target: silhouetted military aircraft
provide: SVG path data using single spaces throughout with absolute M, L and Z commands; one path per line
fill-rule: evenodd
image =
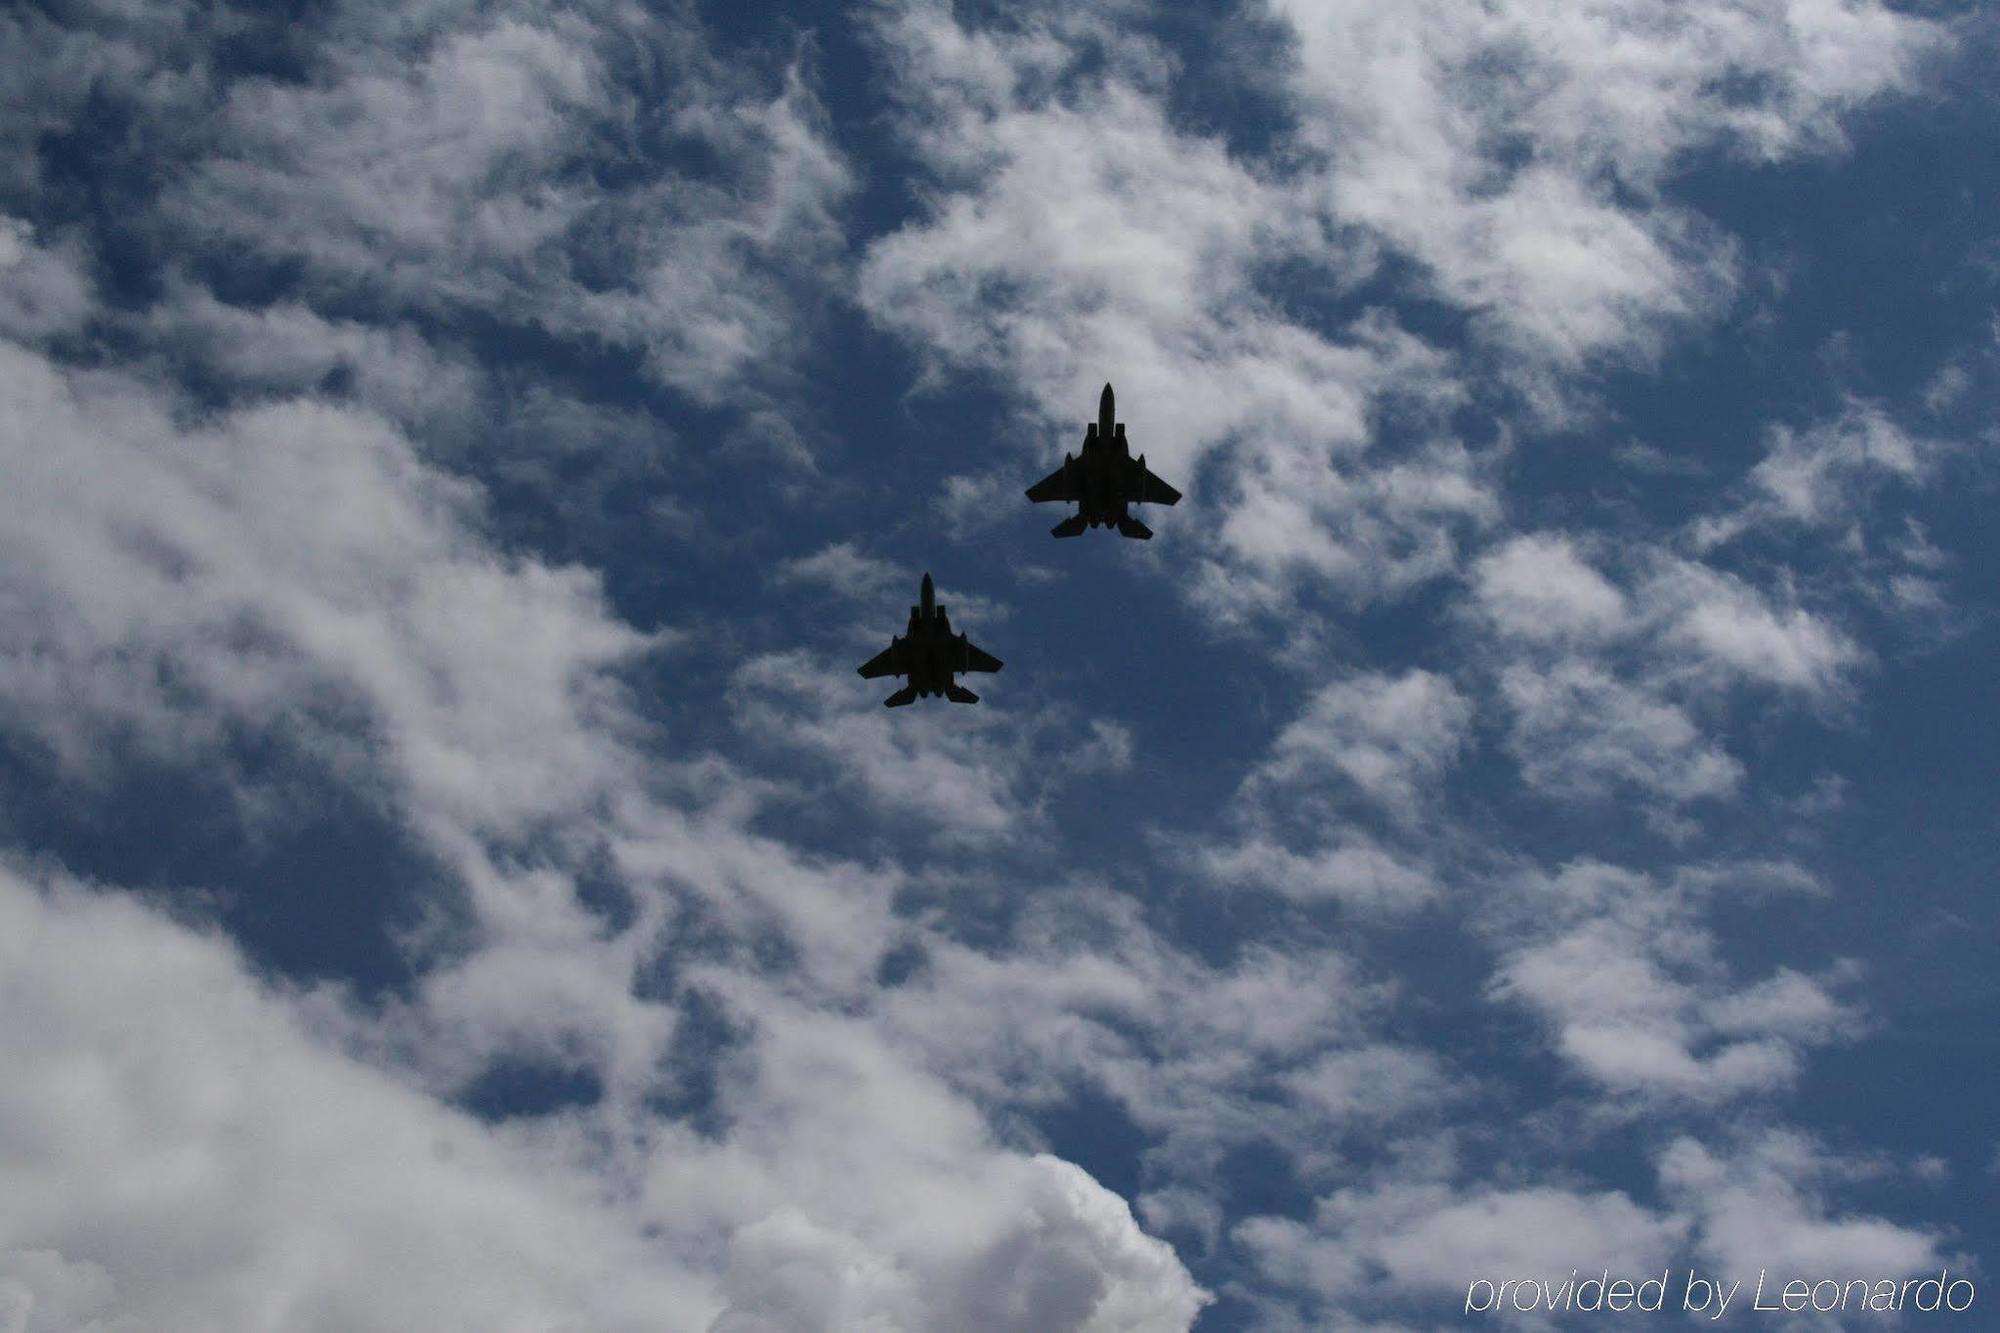
M 1025 491 L 1032 502 L 1074 502 L 1080 506 L 1077 513 L 1051 529 L 1056 538 L 1076 537 L 1087 527 L 1114 526 L 1127 538 L 1150 539 L 1153 531 L 1127 513 L 1128 503 L 1176 504 L 1182 494 L 1146 469 L 1144 457 L 1130 457 L 1123 423 L 1114 423 L 1115 401 L 1112 386 L 1107 382 L 1101 396 L 1098 422 L 1089 424 L 1080 455 L 1067 454 L 1061 468 Z
M 890 646 L 857 669 L 861 677 L 908 676 L 909 683 L 883 701 L 888 708 L 910 704 L 918 697 L 941 694 L 954 703 L 977 703 L 979 696 L 953 682 L 956 672 L 998 672 L 1004 663 L 970 643 L 965 634 L 952 634 L 945 607 L 936 604 L 933 580 L 927 572 L 921 582 L 920 605 L 912 607 L 906 635 L 892 638 Z

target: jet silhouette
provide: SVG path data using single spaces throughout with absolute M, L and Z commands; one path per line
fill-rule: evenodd
M 907 706 L 919 696 L 942 695 L 955 703 L 977 703 L 979 696 L 954 682 L 956 672 L 998 672 L 1004 663 L 970 643 L 966 634 L 952 634 L 945 607 L 936 604 L 933 580 L 927 572 L 921 580 L 920 605 L 912 607 L 906 635 L 892 638 L 890 646 L 857 669 L 861 677 L 908 676 L 908 684 L 883 700 L 886 707 Z
M 1061 468 L 1025 491 L 1032 502 L 1075 502 L 1079 512 L 1052 528 L 1052 535 L 1060 539 L 1080 535 L 1086 527 L 1113 526 L 1127 538 L 1150 539 L 1153 531 L 1127 513 L 1128 503 L 1176 504 L 1182 495 L 1146 468 L 1143 454 L 1134 460 L 1129 453 L 1124 424 L 1114 422 L 1115 400 L 1112 386 L 1107 382 L 1100 398 L 1099 420 L 1089 425 L 1080 456 L 1067 454 Z

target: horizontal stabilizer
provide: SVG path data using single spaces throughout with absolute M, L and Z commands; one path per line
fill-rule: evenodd
M 1143 540 L 1150 539 L 1153 535 L 1152 530 L 1136 519 L 1129 516 L 1123 516 L 1117 522 L 1118 531 L 1125 537 Z
M 970 704 L 978 702 L 979 696 L 970 690 L 954 683 L 946 685 L 946 696 L 952 703 Z
M 1053 536 L 1057 538 L 1067 538 L 1077 536 L 1084 532 L 1087 526 L 1086 519 L 1080 513 L 1054 526 L 1051 530 Z
M 917 687 L 913 684 L 895 692 L 884 700 L 884 706 L 889 707 L 898 707 L 910 704 L 917 698 Z

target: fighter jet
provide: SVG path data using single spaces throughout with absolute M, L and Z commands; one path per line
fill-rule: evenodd
M 912 606 L 906 635 L 892 638 L 890 646 L 857 669 L 861 677 L 908 676 L 908 684 L 883 700 L 887 707 L 910 705 L 917 697 L 940 694 L 955 703 L 975 704 L 980 696 L 954 682 L 956 672 L 998 672 L 1004 663 L 970 643 L 966 634 L 952 634 L 945 606 L 936 605 L 933 578 L 927 573 L 922 577 L 919 606 Z
M 1146 469 L 1144 456 L 1130 457 L 1124 424 L 1114 422 L 1115 400 L 1112 386 L 1107 382 L 1100 398 L 1099 420 L 1089 425 L 1080 456 L 1067 454 L 1061 468 L 1025 491 L 1032 502 L 1074 502 L 1080 506 L 1077 513 L 1052 528 L 1052 536 L 1063 538 L 1078 536 L 1088 527 L 1113 526 L 1127 538 L 1150 539 L 1153 531 L 1126 512 L 1128 503 L 1176 504 L 1182 494 Z

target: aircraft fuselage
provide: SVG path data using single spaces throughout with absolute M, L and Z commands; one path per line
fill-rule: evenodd
M 937 603 L 933 579 L 926 573 L 921 582 L 919 604 L 911 606 L 905 635 L 893 638 L 888 649 L 858 669 L 863 677 L 904 676 L 908 684 L 884 702 L 897 707 L 920 697 L 940 695 L 960 703 L 976 703 L 978 696 L 955 683 L 956 674 L 973 671 L 996 672 L 1002 665 L 998 659 L 971 645 L 966 635 L 953 633 L 946 608 Z
M 1026 495 L 1032 503 L 1056 502 L 1077 504 L 1077 512 L 1054 527 L 1051 534 L 1059 538 L 1076 536 L 1087 528 L 1112 527 L 1125 536 L 1147 540 L 1153 532 L 1130 515 L 1129 506 L 1135 503 L 1176 504 L 1182 495 L 1147 469 L 1143 457 L 1132 457 L 1124 425 L 1116 420 L 1116 401 L 1112 386 L 1108 382 L 1101 392 L 1097 419 L 1089 423 L 1080 454 L 1065 456 L 1062 469 L 1028 488 Z

